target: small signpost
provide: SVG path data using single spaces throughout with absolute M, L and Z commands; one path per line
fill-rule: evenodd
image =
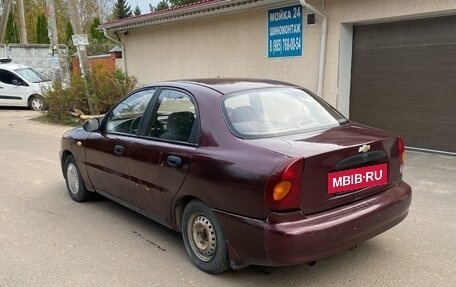
M 72 35 L 72 40 L 74 45 L 77 46 L 85 46 L 89 45 L 88 37 L 87 34 L 78 34 L 76 35 Z
M 84 66 L 84 62 L 82 58 L 81 57 L 81 51 L 85 51 L 86 47 L 85 46 L 89 45 L 88 37 L 87 34 L 74 34 L 76 35 L 72 35 L 72 39 L 73 43 L 77 48 L 80 69 L 83 77 L 86 78 L 85 72 L 86 70 Z

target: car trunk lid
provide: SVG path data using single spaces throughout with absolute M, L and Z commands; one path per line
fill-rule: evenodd
M 283 137 L 249 140 L 254 145 L 277 152 L 292 158 L 303 158 L 304 162 L 300 192 L 300 207 L 303 213 L 308 214 L 316 213 L 355 201 L 378 193 L 396 184 L 401 176 L 398 143 L 398 137 L 383 131 L 358 124 L 351 123 L 342 126 L 322 131 Z M 367 175 L 376 176 L 383 175 L 383 180 L 350 191 L 351 185 L 344 188 L 339 186 L 344 182 L 337 176 L 356 173 L 366 175 L 366 172 L 373 172 L 372 169 L 378 170 L 382 168 L 386 174 L 379 172 Z M 331 190 L 330 184 L 338 185 L 339 190 Z M 336 178 L 335 182 L 331 177 Z

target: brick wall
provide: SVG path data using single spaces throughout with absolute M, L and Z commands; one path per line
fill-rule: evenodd
M 89 61 L 89 65 L 91 68 L 95 66 L 101 65 L 103 68 L 109 72 L 113 72 L 115 70 L 116 66 L 116 57 L 115 53 L 111 53 L 111 54 L 100 55 L 96 56 L 90 56 L 88 60 Z M 80 74 L 79 60 L 77 56 L 73 56 L 71 62 L 71 70 L 72 74 Z

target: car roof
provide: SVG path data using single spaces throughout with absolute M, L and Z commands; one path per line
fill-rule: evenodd
M 1 63 L 0 66 L 1 69 L 8 70 L 13 70 L 21 68 L 30 68 L 27 66 L 18 64 L 10 63 Z
M 234 78 L 209 78 L 205 79 L 195 79 L 161 82 L 150 85 L 151 86 L 174 86 L 184 88 L 194 85 L 201 86 L 217 91 L 222 94 L 225 94 L 237 92 L 254 89 L 258 89 L 276 87 L 296 87 L 296 85 L 284 82 L 274 80 L 262 79 Z

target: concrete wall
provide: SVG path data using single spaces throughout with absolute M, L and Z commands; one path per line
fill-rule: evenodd
M 267 59 L 267 12 L 268 8 L 227 15 L 133 30 L 119 34 L 125 44 L 126 68 L 128 73 L 137 77 L 140 83 L 144 84 L 161 80 L 185 78 L 214 77 L 254 77 L 278 79 L 302 85 L 316 92 L 317 86 L 318 64 L 321 29 L 321 19 L 318 19 L 317 25 L 308 27 L 303 26 L 303 57 L 283 59 Z M 323 9 L 328 13 L 328 40 L 326 54 L 326 65 L 323 98 L 348 115 L 351 67 L 352 24 L 392 21 L 456 13 L 456 0 L 427 1 L 423 0 L 316 0 L 308 2 Z M 298 1 L 283 1 L 276 5 L 280 7 L 298 3 Z
M 45 44 L 9 44 L 8 46 L 0 45 L 0 57 L 8 57 L 12 58 L 12 62 L 18 64 L 26 65 L 31 67 L 42 73 L 53 80 L 54 76 L 54 69 L 51 56 L 49 53 L 49 45 Z M 62 72 L 62 79 L 64 82 L 68 82 L 70 77 L 70 68 L 68 54 L 68 48 L 64 45 L 59 45 L 59 53 L 58 53 L 60 68 Z

